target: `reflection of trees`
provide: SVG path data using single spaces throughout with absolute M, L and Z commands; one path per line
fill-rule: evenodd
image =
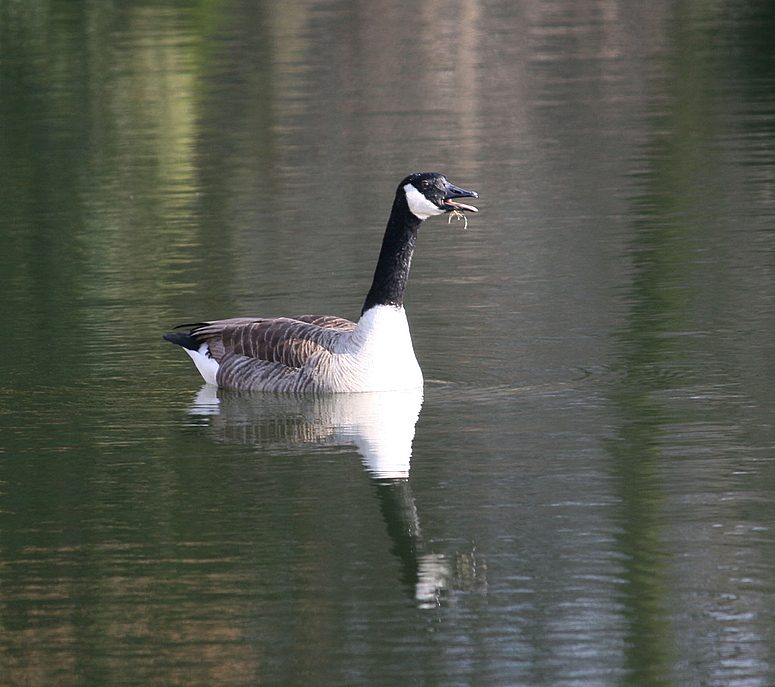
M 6 3 L 0 25 L 0 100 L 3 104 L 0 140 L 0 212 L 16 240 L 5 244 L 0 265 L 15 290 L 11 304 L 29 318 L 16 324 L 32 353 L 41 348 L 36 364 L 49 360 L 51 375 L 84 379 L 90 365 L 100 364 L 101 345 L 89 356 L 83 355 L 83 342 L 105 338 L 106 323 L 148 331 L 148 310 L 158 303 L 168 302 L 176 288 L 169 278 L 171 265 L 186 258 L 194 177 L 194 118 L 192 50 L 179 14 L 164 7 L 132 7 L 119 10 L 99 3 L 85 12 L 80 4 L 58 4 L 56 12 L 45 3 Z M 52 340 L 61 343 L 56 358 L 42 353 Z M 34 333 L 46 330 L 45 341 Z
M 675 639 L 668 579 L 669 553 L 666 542 L 666 457 L 662 446 L 667 424 L 677 420 L 666 412 L 657 394 L 691 385 L 692 380 L 686 376 L 691 364 L 683 344 L 692 328 L 693 279 L 697 272 L 696 257 L 711 191 L 702 184 L 717 163 L 711 149 L 713 129 L 709 78 L 711 73 L 705 57 L 708 38 L 678 6 L 674 18 L 675 43 L 664 74 L 663 113 L 652 120 L 656 134 L 647 152 L 648 168 L 644 193 L 633 206 L 637 230 L 631 245 L 633 266 L 628 323 L 620 335 L 622 375 L 611 399 L 621 418 L 617 434 L 608 444 L 622 509 L 619 549 L 624 555 L 622 602 L 627 623 L 625 638 L 625 662 L 629 685 L 673 685 Z

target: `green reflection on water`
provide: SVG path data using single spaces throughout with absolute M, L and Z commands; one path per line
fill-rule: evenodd
M 663 407 L 659 392 L 676 391 L 694 382 L 692 353 L 697 349 L 692 335 L 694 282 L 698 269 L 697 253 L 703 242 L 703 226 L 712 213 L 713 188 L 708 185 L 718 167 L 713 101 L 715 46 L 701 19 L 691 13 L 698 8 L 678 3 L 672 16 L 673 51 L 666 59 L 657 100 L 659 114 L 652 118 L 653 136 L 645 151 L 644 191 L 631 206 L 636 230 L 631 246 L 632 280 L 628 295 L 629 309 L 626 328 L 618 334 L 622 377 L 610 397 L 621 421 L 614 440 L 607 442 L 622 509 L 619 548 L 624 557 L 622 601 L 628 626 L 625 636 L 626 684 L 659 687 L 674 684 L 674 667 L 678 657 L 672 619 L 670 570 L 671 566 L 667 510 L 670 488 L 666 481 L 666 467 L 671 458 L 662 448 L 667 426 L 677 418 Z
M 25 341 L 26 356 L 17 356 L 12 374 L 20 385 L 38 381 L 67 384 L 90 377 L 120 343 L 120 337 L 138 342 L 158 330 L 159 312 L 183 285 L 170 277 L 194 262 L 191 235 L 196 226 L 197 175 L 195 149 L 197 39 L 190 32 L 189 11 L 173 5 L 115 7 L 102 4 L 71 4 L 4 3 L 0 87 L 3 126 L 0 173 L 0 213 L 5 241 L 0 261 L 7 291 L 0 305 L 0 317 L 14 320 L 19 339 Z

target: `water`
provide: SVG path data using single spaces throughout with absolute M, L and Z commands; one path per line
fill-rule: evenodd
M 502 685 L 763 686 L 775 684 L 773 497 L 775 105 L 772 8 L 766 3 L 375 3 L 0 3 L 0 322 L 0 685 Z M 406 299 L 415 347 L 427 380 L 423 398 L 379 394 L 339 399 L 212 393 L 182 353 L 159 338 L 175 324 L 211 317 L 321 313 L 356 317 L 367 290 L 395 185 L 407 172 L 437 170 L 482 195 L 468 224 L 430 219 L 422 229 Z

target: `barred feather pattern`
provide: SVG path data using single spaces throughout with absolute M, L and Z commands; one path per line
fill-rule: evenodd
M 188 335 L 197 341 L 208 345 L 209 353 L 219 364 L 216 383 L 223 388 L 260 391 L 306 392 L 357 391 L 373 390 L 374 386 L 391 386 L 390 376 L 383 373 L 379 381 L 373 379 L 374 367 L 384 361 L 389 365 L 394 365 L 397 379 L 408 367 L 411 389 L 422 385 L 422 376 L 414 356 L 403 309 L 389 307 L 391 313 L 400 314 L 399 324 L 405 324 L 405 333 L 399 328 L 399 337 L 385 337 L 385 330 L 374 336 L 373 318 L 366 317 L 367 324 L 361 325 L 342 318 L 327 316 L 305 316 L 294 318 L 237 318 L 197 324 L 191 327 Z M 395 327 L 396 314 L 388 315 L 389 327 Z

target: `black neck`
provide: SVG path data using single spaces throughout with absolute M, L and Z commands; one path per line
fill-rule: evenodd
M 392 305 L 398 307 L 403 306 L 403 296 L 409 272 L 418 230 L 422 221 L 409 210 L 403 189 L 398 189 L 385 233 L 372 284 L 367 296 L 362 310 L 362 314 L 375 305 Z

